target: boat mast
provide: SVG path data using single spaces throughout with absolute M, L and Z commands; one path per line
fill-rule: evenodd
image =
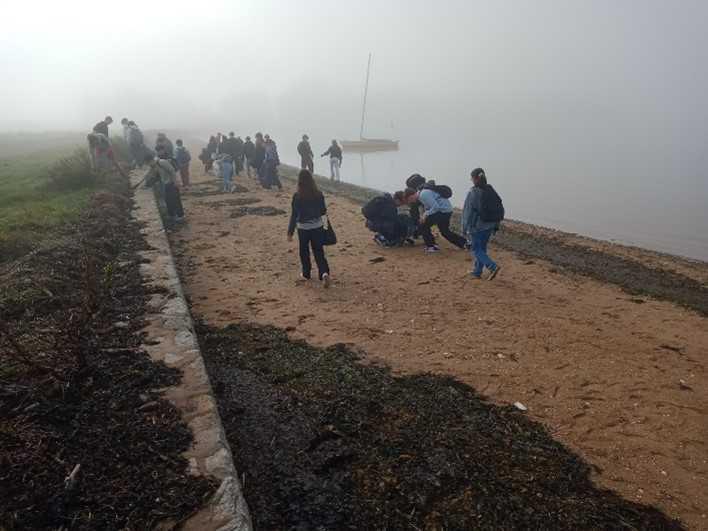
M 360 140 L 364 139 L 363 135 L 364 129 L 365 115 L 366 105 L 368 90 L 369 79 L 371 59 L 371 53 L 369 53 L 368 61 L 367 66 L 367 71 L 365 87 L 363 102 L 362 111 L 361 125 L 360 132 Z

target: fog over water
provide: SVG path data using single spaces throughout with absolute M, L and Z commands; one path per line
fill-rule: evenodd
M 245 136 L 261 129 L 276 138 L 283 160 L 296 162 L 295 146 L 303 131 L 310 135 L 315 151 L 323 151 L 331 138 L 357 139 L 367 55 L 374 52 L 365 135 L 400 139 L 401 151 L 365 156 L 363 173 L 359 155 L 345 154 L 343 179 L 389 190 L 396 189 L 413 170 L 453 186 L 458 205 L 464 198 L 470 169 L 482 165 L 504 198 L 510 217 L 708 260 L 708 30 L 708 2 L 701 0 L 642 0 L 428 1 L 406 0 L 347 2 L 217 0 L 202 4 L 191 2 L 123 2 L 100 8 L 93 2 L 44 2 L 3 4 L 3 31 L 0 35 L 0 130 L 86 130 L 106 114 L 134 119 L 141 127 L 233 131 Z M 326 173 L 325 160 L 317 161 L 317 171 Z

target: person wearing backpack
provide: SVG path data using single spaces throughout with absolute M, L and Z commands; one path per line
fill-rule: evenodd
M 329 266 L 324 253 L 325 225 L 323 218 L 327 212 L 324 196 L 317 186 L 311 173 L 304 168 L 298 174 L 297 192 L 293 195 L 291 215 L 287 232 L 288 242 L 292 241 L 295 230 L 297 228 L 299 243 L 299 252 L 302 268 L 301 280 L 305 281 L 310 280 L 312 267 L 310 256 L 310 246 L 318 268 L 319 278 L 325 288 L 330 286 L 330 273 Z
M 504 209 L 501 199 L 492 186 L 487 183 L 486 174 L 482 168 L 477 168 L 470 173 L 473 186 L 468 193 L 464 205 L 462 219 L 463 232 L 471 239 L 471 252 L 475 260 L 471 277 L 480 280 L 485 266 L 489 271 L 488 281 L 494 279 L 501 267 L 491 259 L 487 253 L 487 246 L 492 234 L 498 230 L 500 222 L 504 219 Z
M 446 186 L 427 185 L 411 197 L 411 203 L 416 197 L 425 210 L 421 218 L 421 222 L 418 231 L 423 237 L 425 244 L 424 252 L 434 253 L 440 250 L 431 231 L 432 226 L 437 226 L 442 236 L 454 245 L 461 249 L 465 249 L 466 239 L 450 229 L 450 224 L 453 208 L 449 198 L 452 194 L 450 188 Z
M 175 159 L 178 165 L 179 171 L 183 186 L 186 188 L 190 185 L 190 171 L 191 154 L 183 144 L 183 140 L 179 139 L 176 142 Z

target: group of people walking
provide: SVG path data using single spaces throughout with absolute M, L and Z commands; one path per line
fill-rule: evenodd
M 487 253 L 489 239 L 498 230 L 505 213 L 501 198 L 487 180 L 485 171 L 478 167 L 469 174 L 473 185 L 466 196 L 461 218 L 462 235 L 451 229 L 453 207 L 450 200 L 452 189 L 414 173 L 407 179 L 403 190 L 373 198 L 362 209 L 366 227 L 375 233 L 374 242 L 385 247 L 415 244 L 415 238 L 423 238 L 425 252 L 429 254 L 441 252 L 432 231 L 436 226 L 442 236 L 459 249 L 469 249 L 474 259 L 474 266 L 470 274 L 473 279 L 481 279 L 486 269 L 488 281 L 494 279 L 501 268 Z M 312 279 L 311 255 L 314 255 L 318 276 L 324 287 L 329 287 L 331 282 L 329 264 L 325 255 L 325 245 L 332 243 L 325 199 L 313 176 L 314 155 L 307 135 L 303 135 L 297 149 L 301 162 L 296 191 L 291 199 L 291 213 L 286 236 L 290 242 L 297 231 L 302 272 L 299 280 L 303 283 Z M 180 138 L 174 143 L 163 133 L 157 133 L 154 151 L 147 148 L 141 131 L 134 122 L 124 118 L 121 122 L 135 167 L 150 166 L 144 178 L 146 186 L 155 186 L 159 199 L 164 202 L 169 219 L 176 224 L 185 220 L 179 187 L 189 187 L 191 155 Z M 199 156 L 207 173 L 215 169 L 223 181 L 223 192 L 233 192 L 233 178 L 245 170 L 250 177 L 252 169 L 263 188 L 282 187 L 278 173 L 280 161 L 276 144 L 270 136 L 256 133 L 254 143 L 248 135 L 244 141 L 232 132 L 227 136 L 219 133 L 211 137 Z M 112 157 L 108 129 L 113 120 L 109 116 L 94 127 L 89 137 L 93 158 Z M 335 139 L 321 157 L 330 156 L 331 179 L 338 180 L 343 151 Z M 407 206 L 407 213 L 399 211 Z
M 278 168 L 280 161 L 276 143 L 268 134 L 264 135 L 259 132 L 255 134 L 255 143 L 249 135 L 243 140 L 232 131 L 228 136 L 218 133 L 210 137 L 208 143 L 203 149 L 199 157 L 203 164 L 205 172 L 215 171 L 223 180 L 223 191 L 227 193 L 233 191 L 233 178 L 245 169 L 248 176 L 252 176 L 252 170 L 262 186 L 267 189 L 274 187 L 282 190 L 282 184 L 279 179 Z

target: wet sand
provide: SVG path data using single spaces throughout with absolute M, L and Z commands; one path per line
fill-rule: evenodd
M 442 252 L 432 256 L 423 254 L 422 247 L 382 249 L 374 244 L 371 233 L 364 228 L 359 203 L 368 193 L 350 186 L 327 186 L 326 200 L 341 243 L 327 250 L 334 281 L 329 291 L 317 283 L 295 284 L 299 271 L 297 244 L 285 242 L 288 214 L 293 184 L 285 180 L 285 192 L 266 191 L 244 175 L 236 180 L 248 190 L 225 196 L 212 176 L 202 176 L 193 168 L 196 186 L 183 195 L 189 223 L 170 236 L 195 316 L 216 327 L 239 321 L 275 325 L 288 331 L 289 335 L 321 347 L 344 342 L 363 352 L 368 363 L 389 365 L 396 372 L 410 374 L 425 372 L 454 376 L 500 404 L 522 401 L 531 417 L 544 423 L 554 436 L 594 464 L 597 485 L 613 489 L 631 500 L 654 504 L 692 529 L 708 527 L 707 369 L 708 335 L 704 294 L 707 266 L 573 236 L 516 224 L 491 244 L 491 254 L 504 268 L 493 282 L 472 281 L 467 274 L 471 267 L 469 255 L 441 241 Z M 262 210 L 241 210 L 247 207 L 273 207 Z

